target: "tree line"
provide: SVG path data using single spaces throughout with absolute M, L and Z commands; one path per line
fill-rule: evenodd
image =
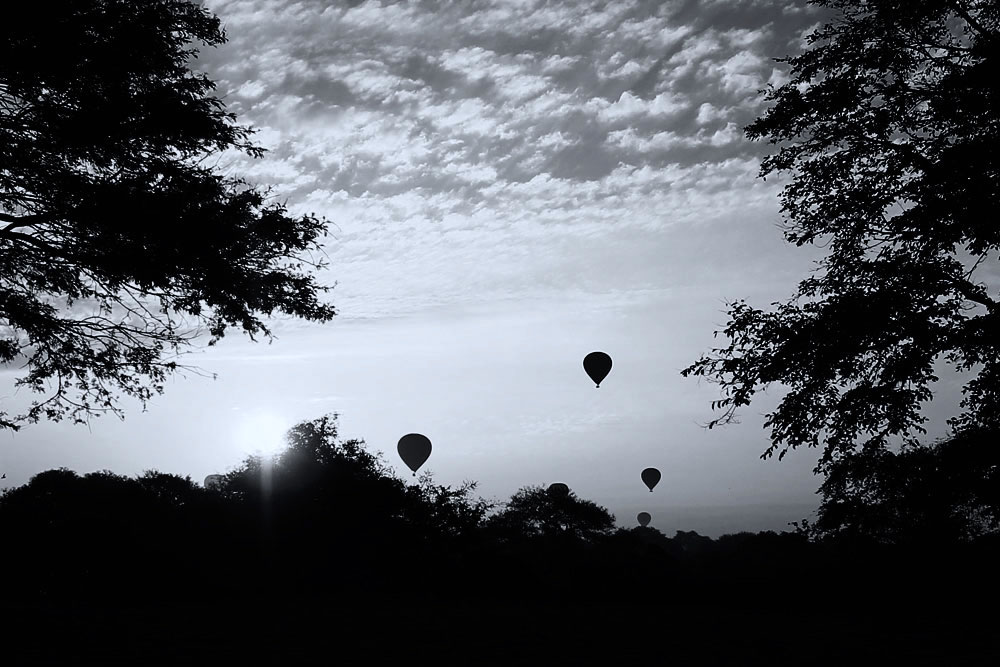
M 838 477 L 828 479 L 817 519 L 788 532 L 741 533 L 713 539 L 683 530 L 670 537 L 651 527 L 618 528 L 608 510 L 573 493 L 553 493 L 543 486 L 524 486 L 503 504 L 478 497 L 474 481 L 453 487 L 439 484 L 427 473 L 412 484 L 396 476 L 381 455 L 366 448 L 364 441 L 339 437 L 335 414 L 298 424 L 287 433 L 287 449 L 272 457 L 251 456 L 222 478 L 217 488 L 204 488 L 187 477 L 149 471 L 132 478 L 106 471 L 80 475 L 65 468 L 38 473 L 24 486 L 7 489 L 0 498 L 0 521 L 9 569 L 20 574 L 7 583 L 8 596 L 51 601 L 84 598 L 121 604 L 130 596 L 175 596 L 179 590 L 235 600 L 262 593 L 249 584 L 254 572 L 280 572 L 289 591 L 305 586 L 314 597 L 324 593 L 363 598 L 433 591 L 433 595 L 482 596 L 592 596 L 642 600 L 687 588 L 690 593 L 727 586 L 783 588 L 823 562 L 853 554 L 859 564 L 901 552 L 924 563 L 930 554 L 980 554 L 996 548 L 998 537 L 997 457 L 993 438 L 965 439 L 860 464 L 869 473 L 864 488 L 847 490 Z

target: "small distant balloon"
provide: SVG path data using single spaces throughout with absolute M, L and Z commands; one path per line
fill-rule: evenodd
M 412 433 L 403 436 L 398 443 L 397 449 L 400 456 L 403 461 L 413 472 L 413 477 L 419 468 L 430 456 L 432 447 L 431 442 L 428 438 L 420 434 Z
M 652 493 L 653 488 L 657 485 L 661 478 L 661 474 L 659 470 L 655 468 L 645 468 L 641 474 L 641 479 Z
M 651 515 L 647 512 L 640 512 L 637 516 L 637 521 L 642 527 L 646 527 L 650 523 L 651 519 Z
M 209 489 L 215 490 L 220 488 L 223 476 L 218 474 L 211 474 L 205 477 L 204 484 L 204 488 Z
M 548 493 L 553 496 L 562 497 L 566 497 L 569 493 L 569 488 L 566 484 L 557 482 L 552 484 L 548 488 Z
M 608 375 L 612 367 L 612 361 L 610 356 L 604 352 L 596 351 L 590 353 L 584 358 L 583 363 L 584 368 L 589 377 L 593 380 L 599 389 L 600 384 Z

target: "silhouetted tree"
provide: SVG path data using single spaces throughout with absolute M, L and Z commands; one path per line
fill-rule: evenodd
M 193 502 L 200 501 L 204 495 L 203 490 L 198 487 L 189 476 L 185 477 L 164 473 L 153 470 L 147 470 L 140 476 L 136 480 L 143 489 L 167 506 L 177 508 L 183 507 Z
M 494 507 L 494 503 L 473 494 L 478 485 L 475 481 L 466 481 L 457 487 L 435 484 L 431 474 L 425 471 L 418 479 L 418 485 L 407 486 L 407 490 L 422 509 L 421 525 L 431 536 L 448 537 L 471 537 L 480 529 L 488 514 Z
M 195 510 L 204 517 L 208 508 L 196 500 L 206 493 L 188 480 L 151 471 L 134 480 L 105 470 L 80 476 L 66 468 L 39 473 L 24 486 L 5 491 L 0 498 L 0 521 L 8 538 L 19 547 L 8 552 L 7 563 L 27 578 L 14 586 L 26 586 L 49 596 L 126 596 L 167 591 L 180 580 L 188 579 L 206 564 L 191 542 L 198 539 L 197 515 L 181 508 Z M 135 587 L 134 581 L 144 579 L 142 590 Z
M 212 345 L 234 326 L 252 338 L 271 335 L 264 319 L 276 311 L 317 321 L 330 320 L 335 310 L 317 299 L 322 290 L 311 273 L 322 264 L 315 256 L 326 223 L 310 215 L 295 218 L 263 191 L 214 170 L 210 157 L 234 150 L 257 158 L 264 152 L 249 141 L 250 134 L 212 93 L 215 85 L 206 75 L 189 70 L 192 44 L 215 46 L 226 41 L 218 18 L 197 3 L 181 0 L 82 0 L 51 4 L 15 3 L 6 8 L 0 39 L 0 262 L 0 363 L 19 361 L 28 371 L 16 382 L 46 396 L 21 415 L 0 414 L 0 427 L 14 428 L 41 418 L 82 420 L 106 411 L 119 413 L 118 398 L 126 394 L 144 402 L 163 389 L 163 380 L 178 368 L 175 356 L 206 332 Z
M 987 614 L 970 626 L 992 595 L 999 541 L 978 540 L 945 559 L 923 547 L 843 549 L 836 540 L 808 541 L 802 534 L 744 533 L 714 539 L 681 530 L 669 539 L 651 527 L 611 531 L 612 516 L 595 504 L 534 487 L 522 488 L 482 531 L 484 502 L 472 496 L 469 482 L 456 489 L 434 484 L 429 474 L 409 485 L 358 440 L 340 440 L 334 415 L 298 424 L 289 434 L 287 449 L 275 457 L 246 460 L 218 490 L 201 489 L 187 478 L 151 471 L 131 478 L 104 471 L 81 475 L 65 469 L 47 471 L 0 495 L 5 635 L 30 647 L 33 656 L 48 648 L 73 652 L 52 662 L 78 664 L 81 647 L 108 643 L 120 655 L 128 644 L 147 655 L 204 658 L 211 642 L 222 632 L 258 657 L 262 645 L 274 646 L 278 661 L 331 648 L 381 652 L 387 627 L 409 659 L 436 639 L 449 654 L 467 656 L 521 641 L 534 659 L 548 646 L 556 662 L 565 661 L 567 644 L 592 651 L 609 632 L 634 635 L 640 648 L 665 627 L 704 644 L 752 623 L 742 646 L 758 646 L 774 627 L 792 628 L 780 645 L 796 656 L 840 630 L 835 617 L 884 626 L 897 619 L 908 647 L 917 634 L 934 637 L 934 628 L 914 634 L 912 618 L 943 607 L 927 598 L 958 592 L 945 606 L 962 630 L 945 641 L 949 657 L 960 653 L 962 636 L 989 637 L 995 620 Z M 959 470 L 950 487 L 981 504 L 995 501 L 996 480 L 986 478 L 970 492 L 964 476 L 974 467 L 991 470 L 996 457 L 983 441 L 968 449 L 941 450 L 939 471 Z M 245 642 L 246 628 L 265 628 L 272 642 Z M 610 661 L 632 660 L 617 643 Z M 946 488 L 938 484 L 904 491 L 915 494 Z M 811 635 L 799 623 L 817 627 Z M 866 651 L 874 638 L 865 633 Z
M 876 449 L 846 455 L 829 467 L 829 473 L 820 489 L 822 500 L 816 521 L 809 526 L 814 537 L 860 540 L 886 544 L 914 543 L 929 544 L 950 544 L 970 541 L 1000 531 L 1000 450 L 996 432 L 965 432 L 930 446 L 910 446 L 898 452 Z
M 409 500 L 407 488 L 380 455 L 367 450 L 362 440 L 340 438 L 337 426 L 337 415 L 333 414 L 295 425 L 285 436 L 287 448 L 275 456 L 252 456 L 247 458 L 240 467 L 224 476 L 220 491 L 225 496 L 262 509 L 281 513 L 286 519 L 304 522 L 321 515 L 326 522 L 346 522 L 358 527 L 400 519 Z
M 551 493 L 541 486 L 529 486 L 519 489 L 503 507 L 487 521 L 488 529 L 506 538 L 569 535 L 584 539 L 590 539 L 610 533 L 614 527 L 614 517 L 604 508 L 591 501 L 580 498 L 572 491 L 565 495 Z
M 363 440 L 339 438 L 336 413 L 295 425 L 286 435 L 287 448 L 274 457 L 248 457 L 238 469 L 225 475 L 218 494 L 232 501 L 242 533 L 256 536 L 255 549 L 273 565 L 285 568 L 293 578 L 309 577 L 311 586 L 326 586 L 368 593 L 392 588 L 403 590 L 447 574 L 448 558 L 475 537 L 491 504 L 472 495 L 476 484 L 468 482 L 456 488 L 435 484 L 429 474 L 422 475 L 417 484 L 407 484 L 396 475 L 380 454 L 368 451 Z M 342 566 L 319 571 L 311 566 L 294 565 L 305 555 Z
M 815 3 L 836 11 L 837 17 L 811 34 L 805 52 L 782 60 L 791 66 L 791 79 L 768 92 L 771 109 L 746 129 L 750 139 L 766 139 L 779 148 L 762 162 L 761 175 L 791 173 L 781 196 L 787 242 L 820 245 L 828 251 L 814 275 L 801 282 L 795 296 L 771 310 L 757 309 L 740 300 L 732 304 L 723 334 L 730 340 L 683 371 L 683 375 L 703 376 L 721 384 L 721 398 L 712 405 L 723 413 L 708 426 L 728 422 L 759 390 L 777 382 L 789 390 L 766 420 L 772 439 L 762 458 L 803 445 L 824 447 L 819 471 L 849 452 L 884 447 L 892 435 L 911 440 L 922 430 L 921 402 L 930 399 L 936 359 L 972 374 L 964 389 L 963 411 L 951 421 L 958 430 L 1000 425 L 1000 308 L 996 288 L 984 285 L 977 270 L 995 261 L 1000 239 L 995 219 L 1000 189 L 1000 90 L 992 81 L 997 65 L 1000 13 L 994 1 L 823 0 Z
M 695 531 L 686 531 L 678 530 L 671 541 L 686 554 L 693 556 L 697 556 L 711 550 L 713 545 L 713 539 L 699 534 Z

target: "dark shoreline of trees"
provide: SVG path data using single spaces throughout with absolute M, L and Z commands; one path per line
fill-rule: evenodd
M 334 415 L 299 424 L 287 434 L 287 450 L 273 458 L 250 457 L 222 479 L 218 489 L 205 489 L 188 478 L 150 471 L 132 478 L 106 471 L 80 475 L 66 469 L 47 471 L 0 495 L 5 629 L 26 658 L 81 663 L 81 656 L 121 656 L 126 664 L 197 664 L 200 658 L 228 664 L 239 655 L 311 662 L 319 646 L 342 657 L 358 650 L 424 662 L 433 654 L 482 663 L 547 659 L 587 661 L 604 654 L 618 663 L 644 662 L 681 637 L 669 654 L 732 664 L 769 655 L 769 661 L 821 664 L 880 647 L 885 660 L 905 658 L 908 664 L 986 654 L 995 611 L 976 611 L 1000 592 L 993 576 L 1000 551 L 996 529 L 969 539 L 949 539 L 953 529 L 916 539 L 917 507 L 907 521 L 889 521 L 892 500 L 911 501 L 888 493 L 889 477 L 863 490 L 875 505 L 870 513 L 828 494 L 819 523 L 790 532 L 739 533 L 714 539 L 680 530 L 671 538 L 650 527 L 617 528 L 607 510 L 572 493 L 555 494 L 542 487 L 524 487 L 500 507 L 475 496 L 472 481 L 456 487 L 437 485 L 429 475 L 404 481 L 361 441 L 339 439 Z M 890 540 L 874 529 L 873 517 L 905 529 Z M 967 469 L 968 451 L 992 451 L 966 444 L 961 468 Z M 917 456 L 924 472 L 934 448 Z M 947 513 L 931 512 L 928 528 Z
M 658 599 L 723 593 L 732 599 L 764 592 L 778 600 L 813 595 L 817 586 L 905 594 L 917 577 L 924 595 L 940 581 L 942 594 L 962 579 L 992 568 L 1000 549 L 995 517 L 997 488 L 989 476 L 978 490 L 951 475 L 945 461 L 961 457 L 954 467 L 968 472 L 971 452 L 994 454 L 995 447 L 945 446 L 909 454 L 891 460 L 904 483 L 894 487 L 888 475 L 872 475 L 872 484 L 853 495 L 829 482 L 818 522 L 791 532 L 740 533 L 713 539 L 682 530 L 669 538 L 654 528 L 617 529 L 606 509 L 573 494 L 552 494 L 542 487 L 524 487 L 499 508 L 475 495 L 472 481 L 455 488 L 436 484 L 428 474 L 409 485 L 361 441 L 339 439 L 334 415 L 296 425 L 288 434 L 288 449 L 271 460 L 253 456 L 223 478 L 219 489 L 204 489 L 189 478 L 149 471 L 132 479 L 106 471 L 80 475 L 66 469 L 46 471 L 0 496 L 0 527 L 5 545 L 6 601 L 126 605 L 184 596 L 229 600 L 294 597 L 370 600 L 388 598 L 515 601 L 536 600 L 649 602 Z M 989 529 L 969 537 L 970 516 Z M 903 464 L 923 470 L 923 484 L 912 484 L 919 476 Z M 256 577 L 275 585 L 262 588 L 250 584 Z M 934 486 L 933 469 L 947 484 Z M 979 467 L 998 468 L 988 456 Z M 966 493 L 958 498 L 947 483 Z

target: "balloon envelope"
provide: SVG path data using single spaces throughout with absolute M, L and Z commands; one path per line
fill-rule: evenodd
M 414 475 L 420 466 L 429 458 L 432 448 L 430 440 L 426 437 L 420 434 L 411 433 L 403 436 L 399 441 L 397 449 L 400 456 L 404 463 L 412 470 Z
M 595 382 L 598 388 L 611 369 L 612 363 L 610 356 L 603 352 L 596 351 L 589 354 L 584 358 L 583 363 L 584 368 L 589 377 Z
M 651 515 L 647 512 L 640 512 L 637 516 L 637 520 L 640 525 L 644 527 L 648 525 L 651 520 Z
M 204 481 L 204 488 L 209 489 L 218 489 L 221 485 L 222 477 L 224 476 L 217 474 L 211 474 L 206 477 Z
M 566 484 L 562 483 L 552 483 L 548 488 L 548 492 L 550 495 L 562 497 L 567 496 L 569 492 L 569 488 Z
M 651 493 L 653 489 L 661 479 L 661 472 L 655 468 L 645 468 L 641 474 L 641 479 L 649 489 Z

